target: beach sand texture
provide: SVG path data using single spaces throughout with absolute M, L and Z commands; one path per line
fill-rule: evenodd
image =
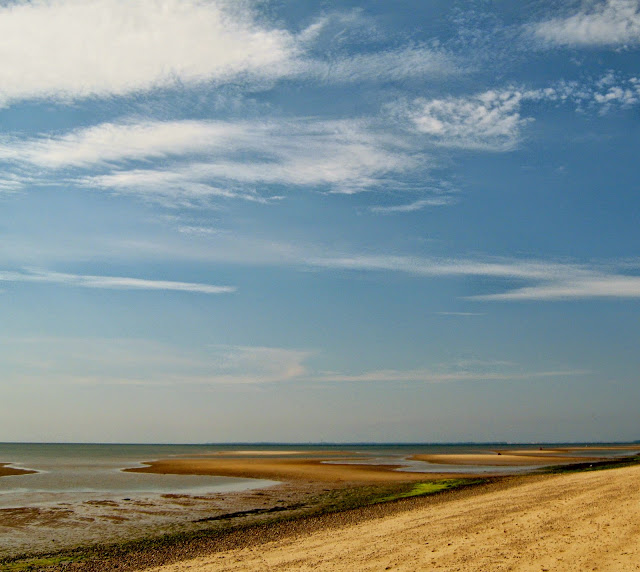
M 522 481 L 519 485 L 500 490 L 490 490 L 434 503 L 377 519 L 317 531 L 246 548 L 215 553 L 206 557 L 151 569 L 155 572 L 199 572 L 273 570 L 369 571 L 392 570 L 400 571 L 435 570 L 474 572 L 517 570 L 522 571 L 584 571 L 591 570 L 623 572 L 640 569 L 640 466 L 619 469 L 566 474 Z

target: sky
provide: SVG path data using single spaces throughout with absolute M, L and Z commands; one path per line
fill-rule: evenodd
M 1 0 L 0 13 L 0 441 L 135 442 L 506 442 L 621 441 L 640 439 L 640 251 L 640 58 L 640 2 L 636 0 L 399 0 L 384 2 L 265 0 Z

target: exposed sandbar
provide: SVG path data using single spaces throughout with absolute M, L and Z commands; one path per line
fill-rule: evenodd
M 217 455 L 226 456 L 264 456 L 273 457 L 293 455 L 300 455 L 306 453 L 303 451 L 281 450 L 237 450 L 233 451 L 222 451 L 217 453 Z
M 37 473 L 37 471 L 26 469 L 22 469 L 9 466 L 9 463 L 0 463 L 0 477 L 5 476 L 24 475 Z
M 423 481 L 427 479 L 450 476 L 445 473 L 418 473 L 395 471 L 403 465 L 341 464 L 332 459 L 330 464 L 321 462 L 324 459 L 303 459 L 257 458 L 237 459 L 216 458 L 212 459 L 181 459 L 161 460 L 145 463 L 146 467 L 126 469 L 131 472 L 166 474 L 181 474 L 204 475 L 267 479 L 281 481 L 309 481 L 339 483 L 371 483 Z
M 429 462 L 435 464 L 491 466 L 547 466 L 561 464 L 585 462 L 591 460 L 600 460 L 599 458 L 581 457 L 574 457 L 546 454 L 548 455 L 534 454 L 515 454 L 511 453 L 495 453 L 453 454 L 428 454 L 424 455 L 420 454 L 412 456 L 411 459 Z
M 509 449 L 489 451 L 482 453 L 467 453 L 417 454 L 410 458 L 435 464 L 443 464 L 476 466 L 548 466 L 565 464 L 604 461 L 612 457 L 597 454 L 603 452 L 611 454 L 615 457 L 623 456 L 626 452 L 630 453 L 640 451 L 640 445 L 597 445 L 569 447 L 559 447 L 532 449 Z M 586 455 L 578 456 L 574 453 L 586 453 L 593 452 L 592 456 Z

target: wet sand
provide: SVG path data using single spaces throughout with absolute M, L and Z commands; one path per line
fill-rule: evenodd
M 329 526 L 265 542 L 257 535 L 250 545 L 230 550 L 217 551 L 208 556 L 155 568 L 150 572 L 200 572 L 264 570 L 336 571 L 353 570 L 369 571 L 390 570 L 404 571 L 435 570 L 478 572 L 509 570 L 532 571 L 558 570 L 572 572 L 588 570 L 624 572 L 640 569 L 640 486 L 640 466 L 626 468 L 540 477 L 520 477 L 517 485 L 496 490 L 492 487 L 475 489 L 466 495 L 451 496 L 441 502 L 408 502 L 406 511 L 350 523 L 347 517 L 340 526 Z
M 20 475 L 33 474 L 37 472 L 35 471 L 26 469 L 22 469 L 11 467 L 9 463 L 0 463 L 0 477 L 5 476 L 11 476 Z
M 528 453 L 516 454 L 510 453 L 457 454 L 444 454 L 414 455 L 410 459 L 425 461 L 430 463 L 439 464 L 475 466 L 502 466 L 506 467 L 527 466 L 539 465 L 540 466 L 546 466 L 602 460 L 600 457 L 575 457 L 559 455 Z
M 622 456 L 626 453 L 640 452 L 640 445 L 605 445 L 596 446 L 528 449 L 499 449 L 482 453 L 442 454 L 419 454 L 411 456 L 411 460 L 418 460 L 436 464 L 476 466 L 548 466 L 601 461 L 611 457 L 602 454 Z
M 201 459 L 180 459 L 162 460 L 145 463 L 146 467 L 127 469 L 132 472 L 166 474 L 187 474 L 225 476 L 249 478 L 261 478 L 279 481 L 307 481 L 337 484 L 358 483 L 410 482 L 430 479 L 452 477 L 447 473 L 417 473 L 396 471 L 401 465 L 342 464 L 332 458 L 322 459 L 255 458 L 237 459 L 218 458 Z

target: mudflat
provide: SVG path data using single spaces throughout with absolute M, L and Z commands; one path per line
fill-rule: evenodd
M 407 510 L 353 523 L 347 520 L 342 524 L 265 542 L 258 538 L 248 547 L 216 552 L 208 556 L 156 568 L 151 572 L 200 572 L 264 570 L 378 571 L 383 570 L 411 571 L 420 570 L 438 570 L 476 572 L 511 570 L 538 572 L 548 570 L 575 572 L 589 570 L 624 572 L 640 569 L 640 465 L 624 468 L 519 479 L 518 485 L 501 489 L 472 489 L 469 494 L 419 506 L 408 501 Z

